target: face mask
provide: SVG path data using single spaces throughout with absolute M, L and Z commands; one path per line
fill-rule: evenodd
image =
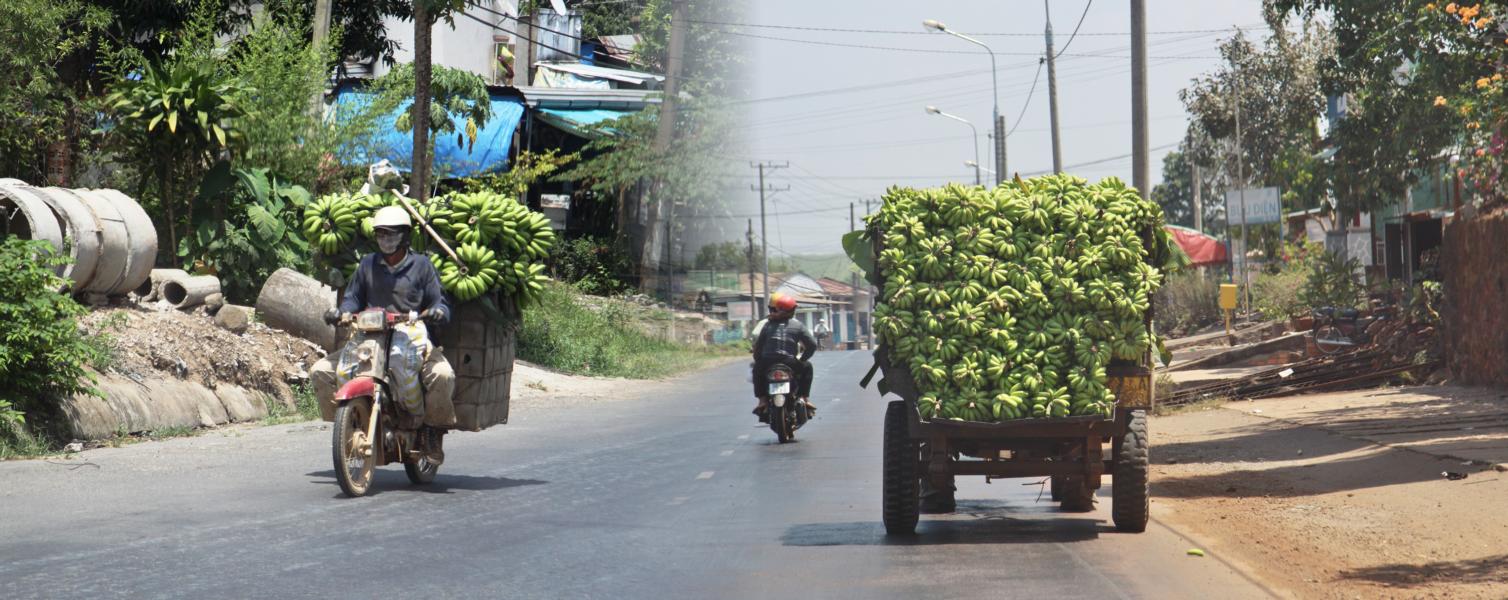
M 402 234 L 396 233 L 379 232 L 375 235 L 379 249 L 383 254 L 388 255 L 395 253 L 399 248 L 402 238 Z

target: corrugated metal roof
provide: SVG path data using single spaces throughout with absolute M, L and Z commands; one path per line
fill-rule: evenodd
M 637 85 L 643 85 L 649 82 L 664 82 L 664 76 L 649 73 L 574 63 L 536 63 L 535 66 L 540 68 L 575 74 L 580 76 L 600 78 Z
M 627 61 L 632 58 L 633 50 L 641 43 L 642 37 L 637 34 L 627 34 L 625 35 L 601 36 L 598 40 L 604 52 L 613 58 Z
M 525 104 L 531 108 L 577 108 L 584 109 L 639 110 L 651 105 L 658 105 L 661 101 L 659 92 L 647 90 L 626 89 L 612 90 L 591 90 L 564 88 L 530 87 L 517 88 L 525 98 Z

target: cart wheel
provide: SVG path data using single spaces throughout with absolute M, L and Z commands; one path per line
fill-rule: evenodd
M 1054 480 L 1062 479 L 1058 492 L 1062 511 L 1080 513 L 1093 511 L 1095 499 L 1094 491 L 1090 487 L 1083 475 L 1053 477 Z
M 885 416 L 883 439 L 884 452 L 882 486 L 883 490 L 882 507 L 883 522 L 888 535 L 914 535 L 920 512 L 919 483 L 919 469 L 920 453 L 918 444 L 909 436 L 905 401 L 893 401 L 888 404 Z
M 1116 452 L 1112 486 L 1112 517 L 1117 529 L 1124 532 L 1145 532 L 1149 516 L 1149 454 L 1146 415 L 1144 411 L 1134 411 L 1126 433 Z

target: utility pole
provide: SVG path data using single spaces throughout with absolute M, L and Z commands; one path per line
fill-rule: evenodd
M 750 315 L 749 326 L 752 330 L 753 325 L 759 314 L 757 295 L 754 284 L 756 271 L 757 271 L 755 259 L 754 244 L 754 236 L 752 223 L 752 219 L 748 219 L 748 229 L 747 233 L 748 247 L 747 251 L 749 275 L 750 309 Z
M 868 333 L 866 337 L 866 347 L 870 349 L 874 347 L 873 319 L 876 291 L 874 286 L 866 282 L 866 294 L 868 298 L 864 331 Z M 865 199 L 864 202 L 866 206 L 865 215 L 867 218 L 871 213 L 871 203 L 876 201 L 869 199 Z
M 761 238 L 763 258 L 763 286 L 764 304 L 767 310 L 771 297 L 771 291 L 769 285 L 769 258 L 766 206 L 766 192 L 773 192 L 790 190 L 789 186 L 782 188 L 772 188 L 766 185 L 764 179 L 765 171 L 788 167 L 789 163 L 777 164 L 762 162 L 751 164 L 759 170 L 759 183 L 756 189 L 760 194 Z
M 1005 118 L 1001 115 L 996 115 L 994 127 L 994 135 L 996 163 L 996 175 L 995 179 L 997 186 L 1005 181 L 1007 169 L 1007 152 Z
M 1062 166 L 1059 127 L 1055 62 L 1052 28 L 1048 0 L 1044 0 L 1044 10 L 1046 15 L 1046 27 L 1045 31 L 1046 45 L 1046 61 L 1049 80 L 1048 86 L 1049 96 L 1053 170 L 1054 174 L 1062 172 Z
M 415 31 L 415 58 L 414 63 L 415 85 L 415 95 L 411 110 L 411 120 L 413 128 L 413 149 L 412 184 L 414 188 L 409 194 L 421 203 L 427 201 L 429 184 L 429 124 L 431 77 L 432 26 L 427 0 L 413 1 L 413 15 Z
M 322 50 L 328 36 L 331 20 L 332 0 L 316 0 L 313 18 L 312 35 L 312 44 L 314 48 Z M 323 101 L 324 89 L 322 85 L 312 96 L 310 106 L 311 114 L 319 117 L 323 117 Z
M 858 275 L 855 271 L 851 276 L 851 300 L 850 304 L 851 322 L 845 323 L 845 327 L 848 331 L 848 341 L 857 349 L 857 334 L 859 327 L 859 282 Z M 857 231 L 855 215 L 855 204 L 850 202 L 850 231 Z M 866 209 L 868 204 L 866 200 Z
M 1132 111 L 1133 129 L 1133 185 L 1137 188 L 1143 199 L 1150 198 L 1147 97 L 1146 82 L 1147 77 L 1146 60 L 1145 0 L 1131 0 Z
M 1247 264 L 1248 248 L 1246 203 L 1244 194 L 1247 183 L 1244 177 L 1243 152 L 1242 147 L 1240 117 L 1240 101 L 1241 97 L 1240 74 L 1237 70 L 1233 87 L 1235 96 L 1234 105 L 1237 177 L 1239 188 L 1238 195 L 1240 204 L 1241 226 L 1241 237 L 1242 245 L 1240 253 L 1240 261 L 1244 291 L 1245 309 L 1250 312 L 1250 291 L 1249 268 Z
M 655 144 L 657 151 L 664 152 L 669 146 L 672 140 L 677 117 L 679 81 L 682 69 L 686 19 L 685 9 L 687 1 L 683 0 L 672 0 L 672 16 L 666 64 L 666 76 Z
M 1194 229 L 1203 234 L 1202 197 L 1202 186 L 1200 176 L 1200 169 L 1198 165 L 1194 160 L 1191 152 L 1190 154 L 1185 156 L 1191 167 L 1192 172 L 1191 176 Z

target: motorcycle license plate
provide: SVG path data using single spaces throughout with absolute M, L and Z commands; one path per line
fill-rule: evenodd
M 790 394 L 790 382 L 773 382 L 769 384 L 769 394 L 773 395 L 778 394 Z

